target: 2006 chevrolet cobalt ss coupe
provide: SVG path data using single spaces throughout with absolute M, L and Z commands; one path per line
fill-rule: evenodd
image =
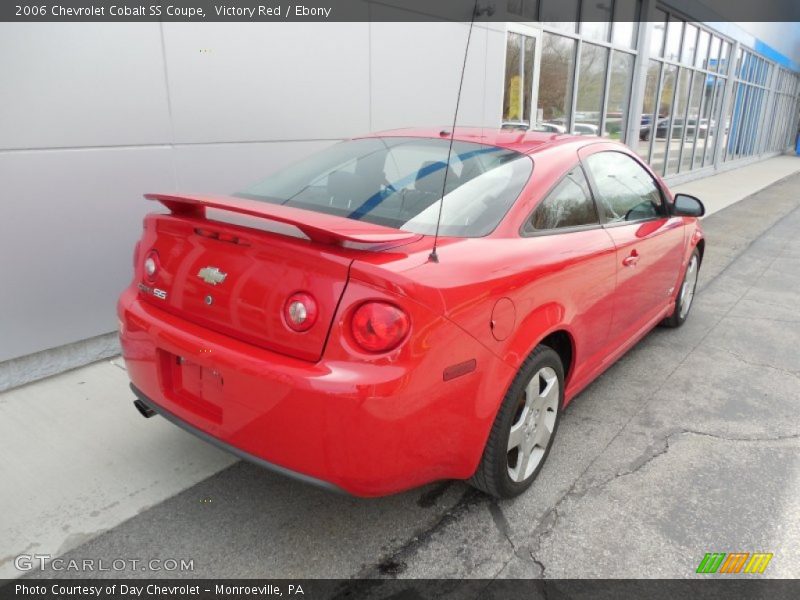
M 410 130 L 389 132 L 341 142 L 231 197 L 149 194 L 170 212 L 148 215 L 135 254 L 135 277 L 117 304 L 123 352 L 139 409 L 146 416 L 159 413 L 179 425 L 252 461 L 361 496 L 385 495 L 436 480 L 460 478 L 497 497 L 511 497 L 526 489 L 541 469 L 556 434 L 560 414 L 569 401 L 655 325 L 681 326 L 691 306 L 705 242 L 697 219 L 704 211 L 697 198 L 672 194 L 655 174 L 623 145 L 594 138 L 457 128 L 448 166 L 449 132 Z

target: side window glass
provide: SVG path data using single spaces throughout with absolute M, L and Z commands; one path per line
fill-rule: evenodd
M 599 224 L 598 214 L 589 189 L 588 183 L 582 169 L 578 166 L 568 173 L 561 181 L 537 207 L 534 212 L 525 229 L 529 233 L 538 231 L 581 226 Z
M 590 155 L 586 160 L 586 165 L 596 185 L 597 199 L 600 206 L 609 222 L 639 221 L 655 218 L 663 214 L 661 196 L 658 186 L 652 177 L 639 163 L 629 156 L 620 152 L 608 151 Z

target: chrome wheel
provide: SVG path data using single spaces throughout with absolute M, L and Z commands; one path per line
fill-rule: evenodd
M 558 377 L 554 369 L 544 366 L 536 372 L 526 387 L 520 399 L 518 408 L 510 429 L 507 450 L 507 467 L 509 476 L 513 482 L 523 482 L 531 476 L 542 461 L 544 457 L 555 427 L 560 394 Z
M 690 260 L 680 292 L 679 299 L 679 315 L 681 320 L 685 319 L 690 309 L 695 291 L 698 275 L 698 258 L 696 254 L 693 254 Z

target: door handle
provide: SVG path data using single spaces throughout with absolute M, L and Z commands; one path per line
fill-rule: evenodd
M 629 256 L 622 260 L 623 266 L 630 267 L 635 267 L 639 260 L 639 255 L 637 251 L 633 250 Z

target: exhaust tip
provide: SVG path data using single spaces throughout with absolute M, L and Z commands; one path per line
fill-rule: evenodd
M 141 400 L 137 398 L 133 403 L 135 407 L 144 418 L 151 418 L 157 414 L 155 410 L 150 407 Z

